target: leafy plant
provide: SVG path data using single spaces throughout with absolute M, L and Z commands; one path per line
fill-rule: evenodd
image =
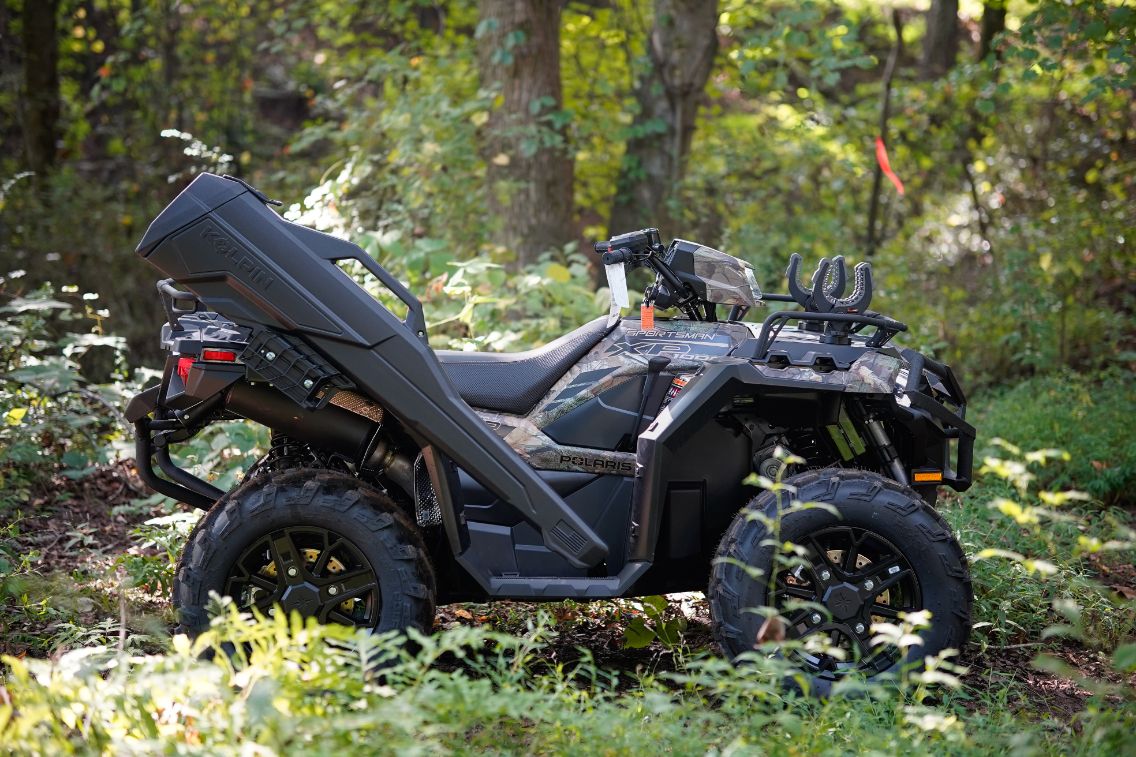
M 0 504 L 18 502 L 30 484 L 61 468 L 67 475 L 78 476 L 114 455 L 109 444 L 124 432 L 117 406 L 124 390 L 124 340 L 104 334 L 100 325 L 101 311 L 89 306 L 98 296 L 86 295 L 78 303 L 59 300 L 55 291 L 46 285 L 24 293 L 14 287 L 23 274 L 16 272 L 0 279 L 0 370 L 0 490 Z M 83 377 L 84 359 L 100 348 L 110 352 L 101 356 L 115 382 L 99 386 Z M 67 298 L 74 289 L 58 293 Z
M 682 644 L 682 636 L 687 627 L 687 620 L 681 615 L 666 617 L 669 604 L 666 597 L 656 595 L 629 601 L 634 613 L 624 629 L 624 646 L 631 649 L 645 648 L 655 641 L 659 641 L 666 650 L 677 650 Z
M 149 519 L 131 531 L 137 543 L 130 551 L 117 557 L 117 561 L 125 570 L 132 586 L 143 588 L 148 591 L 168 594 L 171 590 L 177 561 L 192 529 L 201 516 L 201 511 L 194 510 L 189 512 L 176 512 L 172 514 Z
M 1029 643 L 1056 637 L 1072 638 L 1086 644 L 1110 649 L 1126 638 L 1136 635 L 1136 608 L 1115 599 L 1091 574 L 1085 557 L 1114 555 L 1119 561 L 1136 551 L 1136 532 L 1122 520 L 1108 518 L 1089 523 L 1071 509 L 1090 498 L 1076 491 L 1059 492 L 1035 491 L 1036 472 L 1054 460 L 1068 457 L 1056 449 L 1024 453 L 1013 444 L 994 440 L 1013 456 L 1006 458 L 987 457 L 980 472 L 1009 486 L 987 488 L 988 495 L 997 492 L 987 505 L 995 521 L 1007 521 L 1007 532 L 1015 535 L 1001 543 L 1016 545 L 1016 550 L 1001 546 L 980 548 L 971 558 L 976 564 L 979 617 L 985 618 L 975 628 L 999 639 Z M 986 567 L 986 561 L 1009 562 L 1010 566 Z M 985 530 L 986 540 L 997 533 Z

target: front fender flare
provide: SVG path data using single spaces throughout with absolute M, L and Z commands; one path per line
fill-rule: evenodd
M 667 493 L 667 471 L 673 468 L 676 453 L 684 440 L 719 413 L 734 396 L 754 392 L 754 388 L 840 393 L 856 390 L 841 382 L 786 379 L 769 376 L 748 360 L 726 357 L 709 362 L 690 380 L 675 400 L 660 412 L 655 421 L 638 437 L 636 475 L 632 506 L 633 510 L 628 560 L 653 561 Z

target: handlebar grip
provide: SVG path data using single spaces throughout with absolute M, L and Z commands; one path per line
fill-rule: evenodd
M 631 262 L 634 258 L 634 254 L 630 249 L 624 248 L 610 251 L 604 251 L 602 255 L 602 261 L 604 265 L 608 265 Z

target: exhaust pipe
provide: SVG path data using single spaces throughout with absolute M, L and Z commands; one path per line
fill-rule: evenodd
M 386 474 L 409 495 L 413 497 L 413 462 L 408 456 L 393 449 L 380 433 L 381 424 L 361 415 L 333 404 L 314 411 L 303 408 L 279 392 L 264 385 L 239 381 L 232 385 L 225 397 L 226 410 L 316 447 L 344 455 L 364 471 Z
M 309 444 L 345 455 L 355 463 L 365 458 L 379 427 L 365 418 L 334 406 L 328 406 L 316 411 L 306 410 L 279 392 L 266 386 L 239 381 L 232 385 L 225 398 L 225 406 L 227 410 Z

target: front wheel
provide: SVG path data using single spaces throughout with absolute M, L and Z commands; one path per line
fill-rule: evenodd
M 389 498 L 346 474 L 306 470 L 280 473 L 253 480 L 224 497 L 197 524 L 178 563 L 172 595 L 184 631 L 197 634 L 209 625 L 205 609 L 211 592 L 231 597 L 240 610 L 257 609 L 267 614 L 278 607 L 327 623 L 338 623 L 377 631 L 431 628 L 434 609 L 434 576 L 418 533 Z
M 966 557 L 944 520 L 911 489 L 871 472 L 827 469 L 790 477 L 785 483 L 797 488 L 791 498 L 803 503 L 820 503 L 828 507 L 791 507 L 788 494 L 761 493 L 740 513 L 722 538 L 711 574 L 709 595 L 715 639 L 731 659 L 756 647 L 766 616 L 754 609 L 768 607 L 778 610 L 786 639 L 800 639 L 823 634 L 836 654 L 795 649 L 789 658 L 811 678 L 813 692 L 824 695 L 840 677 L 854 671 L 872 677 L 949 648 L 961 649 L 969 634 L 972 591 Z M 929 610 L 930 627 L 919 632 L 924 643 L 909 647 L 905 655 L 893 647 L 871 645 L 873 623 L 901 623 L 901 614 Z M 775 546 L 789 542 L 801 548 L 802 559 L 788 559 Z M 776 523 L 780 533 L 772 533 L 765 520 Z

